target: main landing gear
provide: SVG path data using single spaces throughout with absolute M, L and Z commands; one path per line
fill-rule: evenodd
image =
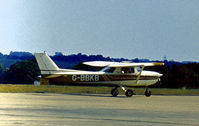
M 134 93 L 131 89 L 126 90 L 125 88 L 121 86 L 121 89 L 125 91 L 125 95 L 128 97 L 132 97 Z M 119 94 L 119 92 L 117 88 L 119 87 L 117 87 L 111 90 L 111 92 L 112 96 L 115 97 Z
M 116 88 L 115 88 L 111 90 L 111 93 L 113 97 L 116 97 L 119 93 L 118 89 Z
M 128 97 L 132 97 L 134 94 L 133 90 L 129 89 L 126 90 L 122 85 L 121 88 L 121 89 L 125 91 L 125 95 Z M 117 87 L 111 90 L 111 92 L 112 96 L 115 97 L 119 94 L 118 87 Z M 151 92 L 147 87 L 145 92 L 146 93 L 144 93 L 146 97 L 150 97 L 151 96 Z

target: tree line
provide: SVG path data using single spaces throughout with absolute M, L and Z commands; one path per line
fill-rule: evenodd
M 161 78 L 161 82 L 160 83 L 153 86 L 151 87 L 166 88 L 199 88 L 199 63 L 176 64 L 171 63 L 168 61 L 164 61 L 165 65 L 163 66 L 146 67 L 145 69 L 147 70 L 151 70 L 159 72 L 163 74 Z M 39 80 L 38 76 L 40 75 L 40 71 L 38 67 L 38 65 L 35 59 L 35 58 L 31 59 L 22 61 L 19 61 L 13 64 L 8 68 L 4 69 L 2 65 L 0 63 L 0 83 L 7 84 L 33 84 L 35 80 Z M 85 65 L 84 68 L 80 65 L 83 69 L 85 69 Z M 76 66 L 73 68 L 77 68 Z
M 10 66 L 9 68 L 5 69 L 0 64 L 0 83 L 5 84 L 32 84 L 35 82 L 33 81 L 39 80 L 38 76 L 40 75 L 40 71 L 35 59 L 29 59 L 31 60 L 19 61 L 18 61 Z
M 35 80 L 39 80 L 38 76 L 40 76 L 40 72 L 36 61 L 34 55 L 28 52 L 10 52 L 10 54 L 8 55 L 4 55 L 0 52 L 0 83 L 5 84 L 33 84 Z M 155 62 L 164 62 L 165 64 L 164 66 L 160 66 L 148 67 L 144 68 L 147 70 L 151 70 L 159 72 L 163 74 L 160 84 L 155 85 L 152 87 L 174 88 L 199 88 L 199 63 L 189 62 L 185 62 L 167 61 L 166 59 L 163 61 L 152 61 Z M 64 55 L 60 52 L 56 52 L 54 56 L 50 56 L 56 64 L 61 68 L 72 68 L 86 70 L 88 69 L 91 70 L 94 68 L 89 68 L 81 64 L 81 62 L 90 61 L 113 61 L 120 62 L 124 61 L 139 62 L 153 62 L 147 59 L 138 59 L 138 58 L 130 60 L 122 58 L 116 58 L 104 57 L 101 55 L 87 55 L 79 53 L 77 54 L 68 55 Z M 100 69 L 95 69 L 98 70 Z
M 159 84 L 153 86 L 153 87 L 168 88 L 199 88 L 199 63 L 190 63 L 177 65 L 175 64 L 169 65 L 169 62 L 166 61 L 164 66 L 159 66 L 149 67 L 145 69 L 152 70 L 162 73 L 163 75 Z

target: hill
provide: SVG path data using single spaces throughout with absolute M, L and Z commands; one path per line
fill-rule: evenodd
M 76 65 L 81 62 L 88 61 L 111 61 L 120 62 L 124 61 L 137 62 L 164 62 L 169 66 L 176 65 L 180 65 L 188 63 L 194 63 L 192 62 L 185 62 L 167 61 L 168 60 L 160 61 L 157 60 L 155 61 L 147 59 L 141 59 L 135 58 L 133 59 L 117 58 L 104 57 L 103 55 L 88 55 L 80 53 L 76 54 L 66 55 L 64 55 L 60 52 L 55 52 L 55 55 L 51 56 L 50 56 L 54 61 L 60 68 L 71 68 L 75 65 Z M 18 61 L 22 61 L 32 59 L 34 59 L 34 55 L 32 53 L 26 52 L 15 52 L 11 51 L 9 55 L 5 55 L 0 52 L 0 63 L 4 69 L 9 68 L 10 66 Z

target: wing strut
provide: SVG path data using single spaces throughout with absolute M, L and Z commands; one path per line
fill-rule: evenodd
M 144 64 L 142 67 L 141 65 L 141 69 L 138 75 L 136 80 L 136 84 L 137 84 L 140 78 L 142 72 L 144 68 Z

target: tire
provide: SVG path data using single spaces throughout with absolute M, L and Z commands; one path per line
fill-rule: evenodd
M 133 95 L 134 94 L 132 90 L 128 89 L 125 93 L 126 96 L 128 97 L 132 97 Z
M 112 96 L 115 97 L 119 94 L 119 91 L 116 89 L 112 89 L 111 92 Z
M 151 91 L 146 90 L 145 92 L 145 96 L 148 97 L 152 96 L 151 95 Z

